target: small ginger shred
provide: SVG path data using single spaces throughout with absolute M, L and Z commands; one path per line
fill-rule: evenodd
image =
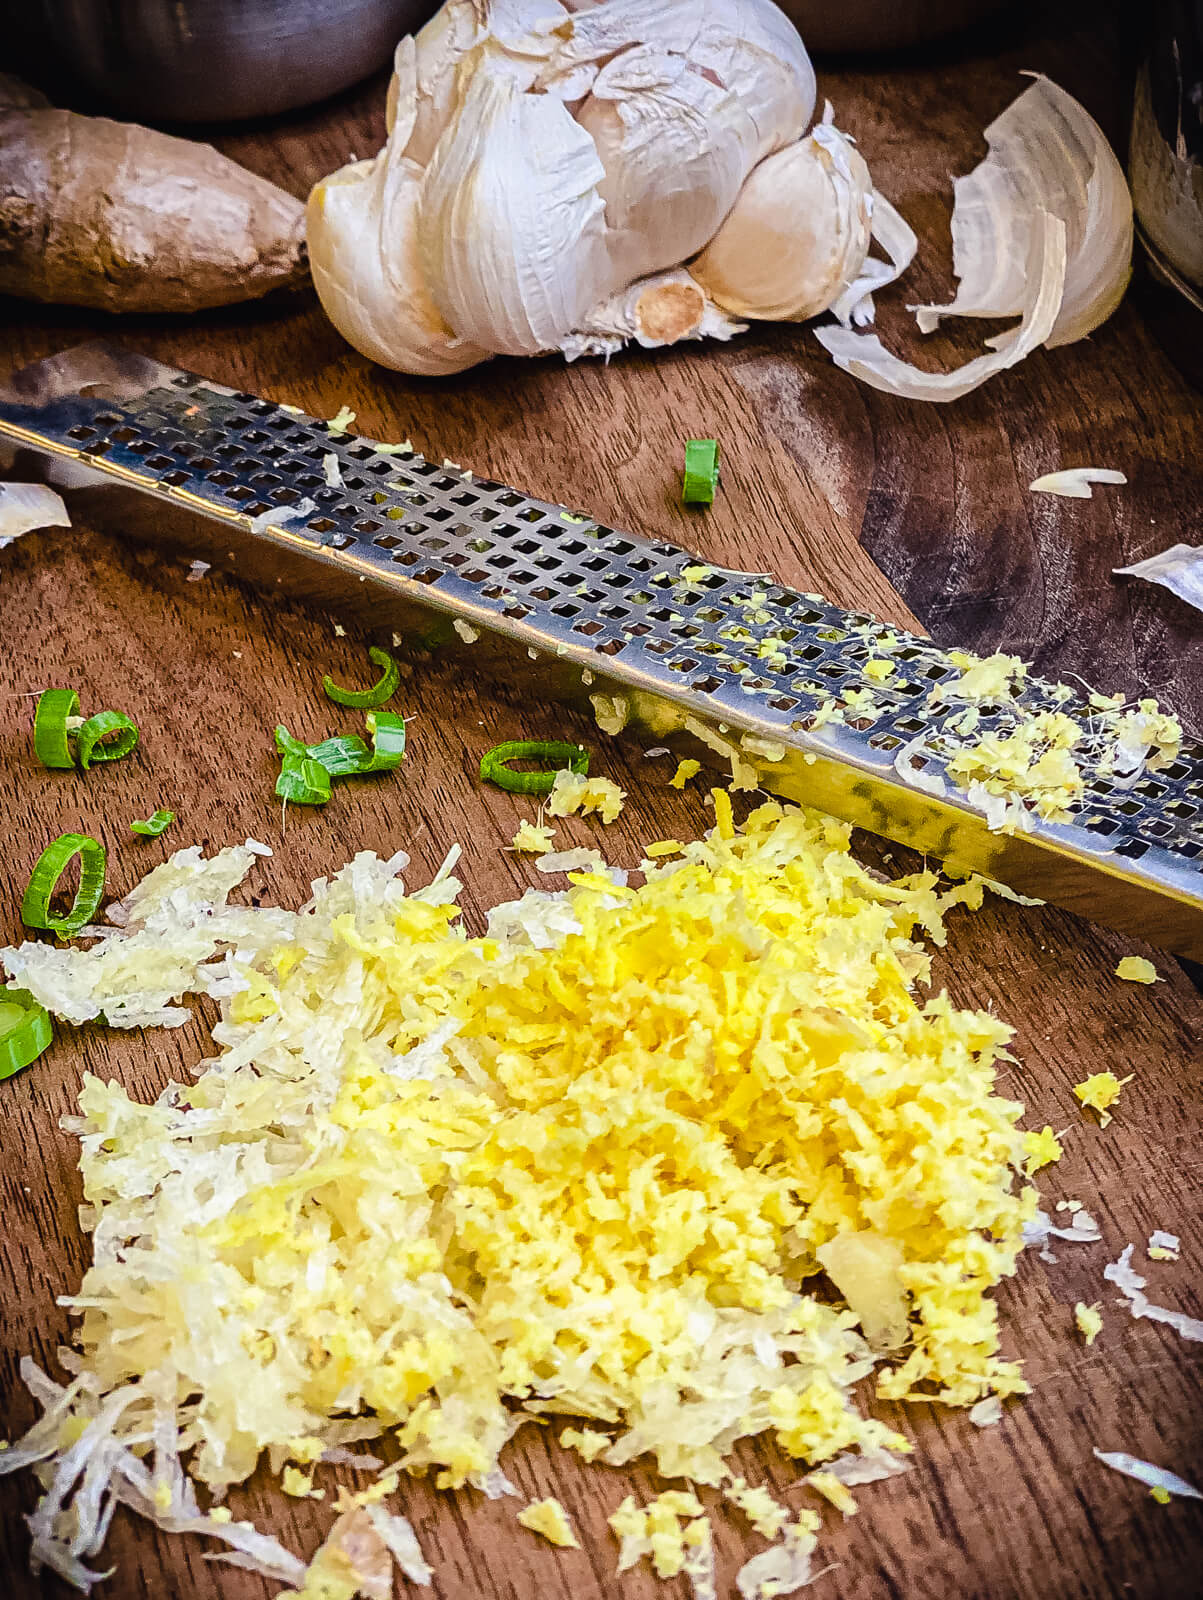
M 533 855 L 545 855 L 553 849 L 554 830 L 549 825 L 535 824 L 523 819 L 512 839 L 510 848 L 517 852 Z
M 1081 1083 L 1074 1086 L 1073 1092 L 1082 1105 L 1099 1112 L 1100 1126 L 1104 1128 L 1113 1120 L 1108 1107 L 1116 1102 L 1124 1085 L 1132 1080 L 1132 1074 L 1120 1080 L 1108 1070 L 1090 1076 Z
M 1121 959 L 1115 970 L 1116 976 L 1123 980 L 1151 986 L 1160 980 L 1160 975 L 1152 962 L 1142 957 L 1128 956 Z
M 583 816 L 593 813 L 599 814 L 604 825 L 613 822 L 622 810 L 626 795 L 616 782 L 606 777 L 591 777 L 564 769 L 558 772 L 547 800 L 547 810 L 553 816 L 562 818 L 576 813 Z
M 1046 1166 L 1059 1160 L 1063 1153 L 1063 1148 L 1058 1138 L 1048 1124 L 1038 1132 L 1033 1130 L 1025 1132 L 1023 1139 L 1023 1146 L 1027 1158 L 1024 1168 L 1025 1175 L 1029 1178 L 1037 1171 Z
M 1087 1347 L 1093 1344 L 1102 1328 L 1101 1301 L 1090 1305 L 1080 1301 L 1075 1304 L 1074 1311 L 1075 1323 Z
M 581 1548 L 559 1499 L 548 1498 L 544 1500 L 533 1502 L 517 1514 L 517 1520 L 522 1526 L 540 1535 L 556 1546 L 563 1548 Z
M 820 1494 L 847 1517 L 856 1514 L 858 1510 L 857 1502 L 847 1486 L 833 1473 L 820 1470 L 808 1474 L 805 1480 L 806 1485 Z
M 689 758 L 680 761 L 674 774 L 669 781 L 669 786 L 679 790 L 683 790 L 687 781 L 696 775 L 701 770 L 701 762 L 695 759 Z

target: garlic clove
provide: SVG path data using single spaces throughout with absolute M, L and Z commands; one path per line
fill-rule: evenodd
M 872 183 L 866 163 L 849 140 L 827 122 L 814 133 L 765 158 L 750 175 L 725 221 L 691 266 L 693 274 L 720 307 L 735 315 L 764 320 L 804 320 L 820 313 L 856 286 L 855 303 L 867 292 L 859 281 L 870 244 Z
M 588 62 L 596 66 L 589 92 L 576 109 L 577 121 L 590 133 L 606 174 L 601 186 L 617 282 L 668 268 L 693 254 L 711 237 L 734 202 L 744 180 L 764 153 L 800 135 L 814 107 L 814 73 L 799 37 L 770 0 L 741 0 L 734 8 L 689 0 L 615 0 L 578 16 L 541 80 L 566 98 L 580 92 Z
M 611 286 L 611 265 L 605 237 L 604 205 L 598 189 L 605 174 L 587 131 L 577 125 L 564 103 L 551 95 L 528 93 L 510 58 L 490 42 L 480 47 L 458 117 L 440 140 L 423 185 L 419 227 L 422 268 L 442 317 L 464 338 L 487 349 L 509 354 L 536 354 L 554 347 Z
M 934 330 L 943 316 L 1000 317 L 1019 313 L 1025 296 L 1024 275 L 1032 236 L 1042 227 L 1041 214 L 1049 211 L 1066 225 L 1068 259 L 1063 303 L 1047 342 L 1051 348 L 1084 337 L 1115 311 L 1128 283 L 1133 241 L 1132 203 L 1122 168 L 1097 123 L 1072 96 L 1045 77 L 1040 76 L 985 131 L 989 155 L 975 170 L 955 181 L 952 227 L 957 295 L 949 305 L 913 307 L 922 332 Z
M 395 81 L 400 85 L 399 110 L 386 146 L 374 160 L 351 163 L 318 183 L 310 195 L 306 219 L 311 273 L 325 312 L 344 337 L 364 354 L 386 366 L 422 375 L 442 375 L 459 371 L 488 358 L 491 352 L 458 339 L 442 318 L 427 289 L 418 251 L 418 215 L 423 179 L 421 168 L 402 154 L 413 124 L 414 41 L 405 38 L 397 49 Z
M 747 327 L 729 316 L 716 305 L 687 270 L 681 267 L 636 281 L 593 307 L 577 329 L 560 341 L 558 347 L 570 362 L 583 356 L 612 355 L 632 340 L 645 348 L 655 348 L 689 339 L 715 338 L 726 341 Z

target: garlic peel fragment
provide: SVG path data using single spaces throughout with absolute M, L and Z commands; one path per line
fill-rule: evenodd
M 974 171 L 955 180 L 952 231 L 957 294 L 951 304 L 913 307 L 921 331 L 930 333 L 944 316 L 995 318 L 1021 314 L 1026 296 L 1025 276 L 1031 240 L 1043 211 L 1059 217 L 1066 227 L 1067 266 L 1063 302 L 1046 343 L 1052 347 L 1084 337 L 1113 313 L 1129 280 L 1133 238 L 1133 207 L 1123 169 L 1097 123 L 1072 96 L 1044 76 L 1034 75 L 1034 82 L 984 131 L 990 153 Z
M 1122 471 L 1086 466 L 1059 470 L 1039 477 L 1029 484 L 1029 492 L 1051 494 L 1063 497 L 1088 499 L 1092 498 L 1092 484 L 1126 484 L 1128 480 Z
M 1203 546 L 1193 547 L 1179 542 L 1164 551 L 1130 566 L 1113 570 L 1114 575 L 1137 577 L 1164 587 L 1189 604 L 1203 612 Z
M 1056 216 L 1043 212 L 1040 227 L 1031 233 L 1026 279 L 1028 296 L 1020 325 L 992 342 L 995 348 L 948 373 L 924 372 L 886 350 L 877 335 L 862 335 L 841 327 L 816 329 L 816 337 L 841 368 L 872 387 L 903 398 L 948 402 L 968 394 L 996 373 L 1016 364 L 1046 341 L 1056 321 L 1064 291 L 1067 256 L 1065 226 Z
M 0 486 L 0 549 L 4 549 L 26 533 L 52 527 L 70 527 L 71 523 L 63 500 L 54 490 L 43 484 L 29 484 L 2 482 Z

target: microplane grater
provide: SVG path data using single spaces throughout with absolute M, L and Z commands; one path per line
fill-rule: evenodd
M 672 543 L 646 540 L 461 469 L 330 429 L 328 423 L 107 344 L 89 344 L 23 369 L 0 392 L 0 438 L 53 459 L 48 475 L 62 484 L 121 486 L 154 498 L 155 538 L 167 537 L 167 505 L 188 511 L 189 547 L 207 526 L 210 546 L 236 561 L 255 552 L 275 583 L 308 575 L 303 591 L 330 601 L 371 595 L 377 614 L 413 617 L 415 605 L 507 641 L 557 696 L 618 698 L 606 711 L 663 739 L 683 733 L 743 753 L 763 787 L 1076 911 L 1198 960 L 1203 958 L 1203 745 L 1186 743 L 1172 763 L 1131 783 L 1094 773 L 1072 822 L 1050 822 L 1029 813 L 1021 831 L 992 831 L 982 810 L 943 775 L 964 704 L 932 705 L 931 690 L 959 678 L 960 669 L 933 643 L 758 575 L 711 567 Z M 1006 702 L 982 707 L 978 735 L 1012 726 L 1017 710 L 1061 709 L 1089 732 L 1098 720 L 1088 701 L 1031 676 Z M 867 661 L 885 653 L 895 666 L 884 683 L 865 673 Z M 825 702 L 841 703 L 845 721 L 823 721 Z

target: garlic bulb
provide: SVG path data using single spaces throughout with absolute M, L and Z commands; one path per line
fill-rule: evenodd
M 402 370 L 427 374 L 457 371 L 496 353 L 611 353 L 631 338 L 649 347 L 686 338 L 729 337 L 743 328 L 733 315 L 808 317 L 840 300 L 866 313 L 868 290 L 897 274 L 897 265 L 867 261 L 874 198 L 867 170 L 850 142 L 826 121 L 805 138 L 815 101 L 815 76 L 801 39 L 773 0 L 449 0 L 417 37 L 399 46 L 388 106 L 389 141 L 374 161 L 354 163 L 317 184 L 309 204 L 309 245 L 318 294 L 335 325 L 367 356 Z M 766 264 L 759 244 L 775 203 L 794 223 L 777 258 Z

